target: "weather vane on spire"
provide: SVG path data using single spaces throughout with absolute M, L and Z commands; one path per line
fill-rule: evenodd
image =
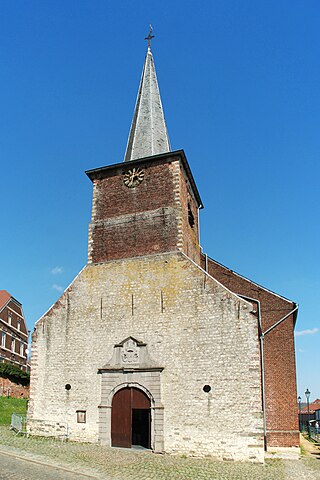
M 149 33 L 147 37 L 145 37 L 145 40 L 148 40 L 148 49 L 152 48 L 151 47 L 151 40 L 155 37 L 152 35 L 153 29 L 153 28 L 151 24 L 150 23 L 150 28 Z

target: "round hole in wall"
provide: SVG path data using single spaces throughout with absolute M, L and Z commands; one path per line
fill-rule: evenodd
M 211 390 L 211 386 L 209 385 L 204 385 L 203 390 L 205 393 L 209 393 Z
M 66 384 L 65 387 L 65 388 L 68 392 L 71 388 L 71 385 L 70 384 Z

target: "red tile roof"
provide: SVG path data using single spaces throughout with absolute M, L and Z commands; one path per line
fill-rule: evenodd
M 6 304 L 11 297 L 11 295 L 5 290 L 0 290 L 0 309 Z
M 314 413 L 314 411 L 320 408 L 320 399 L 316 399 L 316 400 L 311 403 L 310 402 L 309 409 L 309 413 Z M 303 414 L 308 414 L 308 408 L 306 405 L 301 411 L 300 413 Z

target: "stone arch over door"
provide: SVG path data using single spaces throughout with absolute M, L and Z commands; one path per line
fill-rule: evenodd
M 142 399 L 144 395 L 150 402 L 149 410 L 150 420 L 150 434 L 149 447 L 156 452 L 162 452 L 164 448 L 163 432 L 164 428 L 163 421 L 164 421 L 163 408 L 161 400 L 161 374 L 163 367 L 157 366 L 150 358 L 148 353 L 146 344 L 131 337 L 129 337 L 114 346 L 112 358 L 104 367 L 100 368 L 98 372 L 102 375 L 101 388 L 101 402 L 99 406 L 99 436 L 101 443 L 110 446 L 113 444 L 112 432 L 112 414 L 113 402 L 118 393 L 127 390 L 141 392 L 136 395 Z M 121 408 L 127 409 L 125 396 L 125 392 L 119 396 L 123 395 L 123 408 L 120 403 L 117 407 L 119 411 L 118 414 L 121 415 Z M 130 431 L 127 426 L 127 438 Z M 128 439 L 123 441 L 128 445 Z

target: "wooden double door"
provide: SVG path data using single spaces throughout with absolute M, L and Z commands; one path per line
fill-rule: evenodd
M 111 432 L 112 446 L 131 448 L 135 444 L 146 448 L 150 448 L 151 405 L 150 400 L 145 393 L 138 389 L 126 387 L 120 390 L 114 395 L 112 402 L 111 427 Z

